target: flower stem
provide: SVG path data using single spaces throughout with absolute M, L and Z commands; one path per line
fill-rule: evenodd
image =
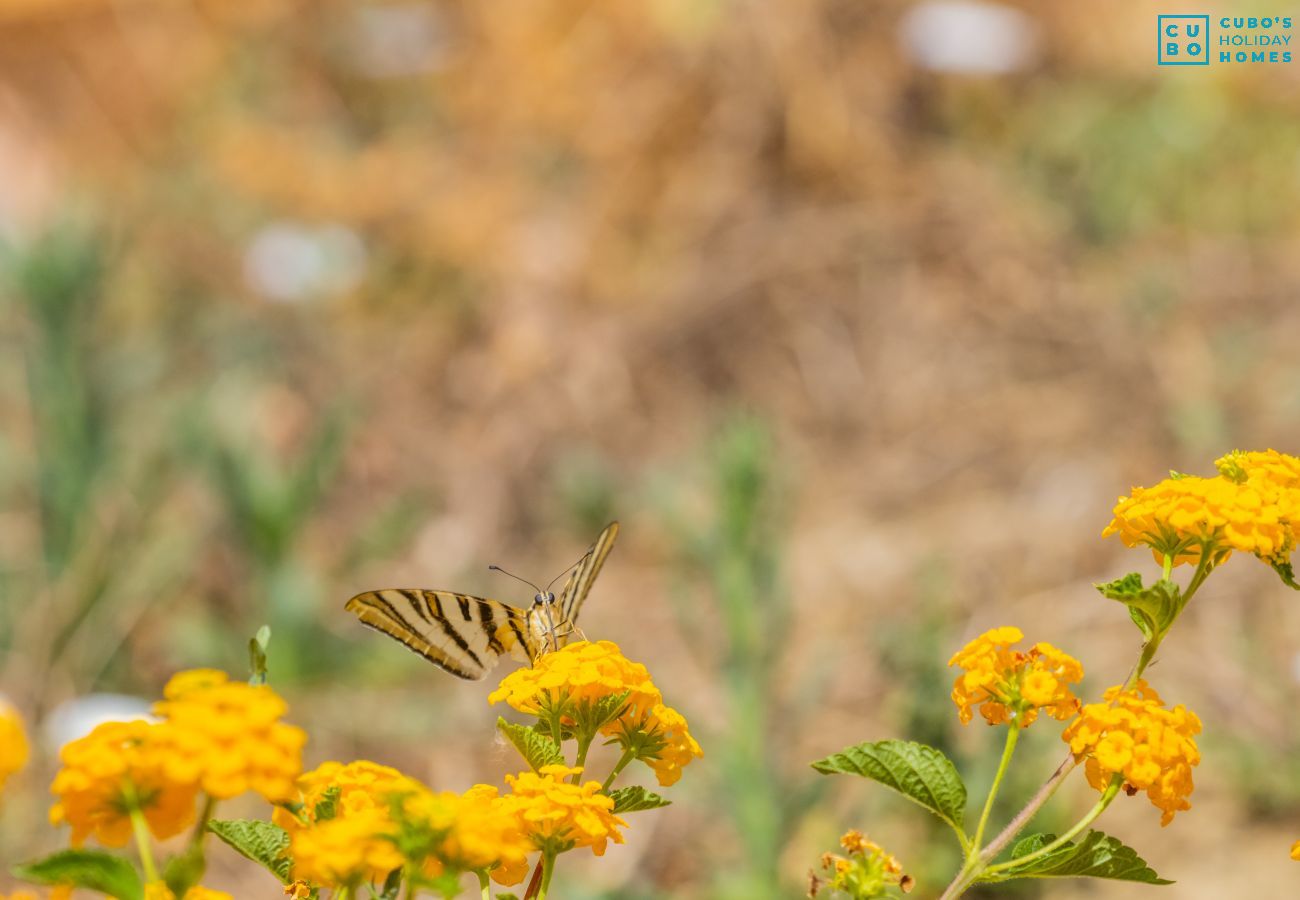
M 123 798 L 126 803 L 138 852 L 147 881 L 158 881 L 159 875 L 153 857 L 148 826 L 141 809 L 138 794 L 133 784 L 126 780 L 123 784 Z
M 635 751 L 629 748 L 625 750 L 617 763 L 603 784 L 601 790 L 607 792 L 615 779 L 628 764 L 634 759 L 636 755 Z
M 1019 716 L 1024 714 L 1016 714 L 1010 723 L 1004 748 L 996 773 L 985 802 L 969 852 L 973 855 L 978 853 L 994 802 L 1014 752 L 1021 729 L 1020 725 Z
M 1002 863 L 990 866 L 984 872 L 992 873 L 1019 866 L 1045 856 L 1067 844 L 1085 828 L 1089 826 L 1110 804 L 1118 793 L 1124 781 L 1122 774 L 1116 773 L 1093 808 L 1068 831 L 1050 843 L 1033 852 Z
M 555 852 L 548 851 L 543 853 L 542 865 L 543 865 L 541 886 L 536 900 L 545 900 L 550 883 L 554 868 L 555 858 Z
M 587 754 L 591 744 L 593 736 L 583 734 L 578 735 L 578 747 L 574 765 L 574 768 L 584 769 L 585 767 Z M 582 772 L 572 774 L 571 783 L 576 785 L 581 783 Z
M 191 835 L 190 842 L 191 846 L 200 845 L 206 836 L 207 830 L 207 824 L 213 815 L 217 801 L 214 797 L 205 794 L 205 800 L 198 819 Z
M 1078 765 L 1071 753 L 1025 806 L 1002 831 L 961 870 L 941 896 L 939 900 L 954 900 L 962 895 L 975 879 L 1015 836 L 1019 833 L 1038 811 L 1053 795 L 1065 778 Z
M 490 881 L 486 870 L 480 870 L 476 872 L 480 886 L 482 900 L 491 900 Z

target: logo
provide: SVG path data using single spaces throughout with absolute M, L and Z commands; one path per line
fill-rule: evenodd
M 1209 39 L 1210 16 L 1206 15 L 1159 15 L 1157 19 L 1158 31 L 1158 43 L 1157 64 L 1163 66 L 1205 66 L 1210 64 Z
M 1216 35 L 1212 37 L 1210 15 L 1175 14 L 1157 16 L 1157 64 L 1161 66 L 1208 66 L 1213 58 L 1222 63 L 1253 64 L 1291 63 L 1294 56 L 1290 48 L 1293 21 L 1291 17 L 1220 16 L 1215 22 Z

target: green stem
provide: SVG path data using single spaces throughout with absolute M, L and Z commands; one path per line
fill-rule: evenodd
M 204 804 L 190 838 L 190 846 L 200 846 L 207 834 L 207 824 L 213 815 L 217 800 L 210 795 L 205 795 Z
M 635 751 L 629 748 L 625 750 L 617 763 L 603 784 L 601 790 L 607 792 L 616 778 L 622 771 L 636 756 Z
M 555 859 L 556 857 L 554 852 L 548 851 L 543 854 L 543 867 L 542 880 L 539 892 L 537 896 L 537 900 L 545 900 L 549 887 L 554 868 Z
M 578 747 L 575 761 L 574 768 L 585 769 L 587 754 L 594 736 L 583 734 L 578 736 Z M 581 784 L 582 773 L 575 773 L 571 778 L 571 783 L 576 784 Z
M 983 808 L 969 852 L 973 855 L 978 853 L 991 812 L 998 792 L 1013 755 L 1021 729 L 1019 719 L 1022 714 L 1017 714 L 1011 721 L 1001 758 Z
M 334 895 L 334 900 L 351 900 L 353 893 L 351 886 L 345 885 L 337 889 Z
M 492 900 L 491 895 L 489 877 L 485 869 L 476 872 L 479 881 L 481 892 L 481 896 L 482 900 Z
M 971 857 L 942 894 L 940 900 L 954 900 L 962 895 L 984 869 L 1025 826 L 1037 812 L 1054 794 L 1064 780 L 1077 764 L 1072 754 L 1068 755 L 1053 774 L 1015 817 L 978 855 Z
M 128 781 L 123 784 L 123 797 L 127 805 L 133 833 L 147 882 L 159 881 L 159 875 L 153 857 L 148 826 L 140 806 L 138 794 L 134 786 Z
M 993 873 L 1020 866 L 1047 855 L 1067 844 L 1083 830 L 1089 826 L 1110 804 L 1118 793 L 1124 781 L 1122 774 L 1114 774 L 1111 780 L 1092 809 L 1069 830 L 1052 842 L 1033 852 L 1002 863 L 990 866 L 984 870 L 986 874 Z

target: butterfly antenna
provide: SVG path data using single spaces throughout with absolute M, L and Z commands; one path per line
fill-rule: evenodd
M 536 585 L 531 582 L 505 570 L 499 566 L 493 564 L 488 566 L 489 570 L 496 571 L 532 587 L 537 594 L 544 593 Z
M 570 572 L 581 563 L 583 558 L 586 558 L 584 553 L 584 557 L 580 558 L 564 570 L 563 570 L 548 583 L 546 591 L 549 592 L 552 585 L 561 578 Z

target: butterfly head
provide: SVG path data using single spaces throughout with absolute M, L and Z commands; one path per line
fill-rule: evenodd
M 551 592 L 548 591 L 544 592 L 539 592 L 535 595 L 532 608 L 538 610 L 552 607 L 555 603 L 555 595 Z

